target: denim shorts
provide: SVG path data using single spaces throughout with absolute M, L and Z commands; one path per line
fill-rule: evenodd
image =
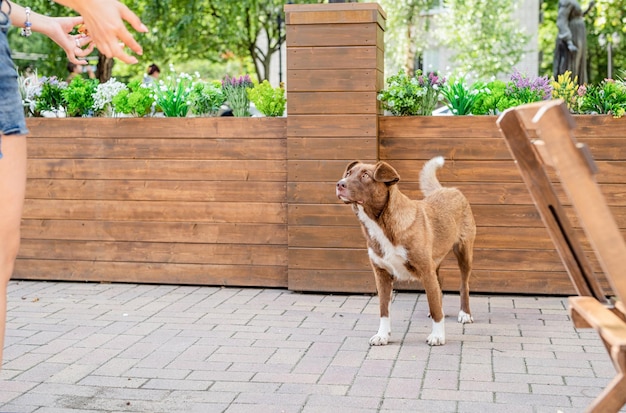
M 24 135 L 28 133 L 25 122 L 24 110 L 23 108 L 17 80 L 18 75 L 12 60 L 7 38 L 7 33 L 11 22 L 5 13 L 0 11 L 0 140 L 2 135 L 8 135 L 17 134 Z M 2 156 L 0 145 L 0 157 Z

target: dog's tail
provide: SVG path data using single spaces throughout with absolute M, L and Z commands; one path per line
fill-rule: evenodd
M 425 197 L 439 189 L 443 187 L 442 186 L 437 178 L 436 173 L 437 169 L 441 168 L 444 164 L 444 158 L 440 155 L 429 160 L 423 167 L 420 173 L 420 188 Z

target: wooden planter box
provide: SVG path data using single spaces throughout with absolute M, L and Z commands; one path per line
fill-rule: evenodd
M 15 272 L 15 278 L 39 279 L 230 285 L 261 285 L 271 287 L 285 287 L 287 283 L 286 167 L 286 118 L 132 118 L 54 119 L 28 118 L 30 132 L 27 192 L 22 231 L 23 240 Z
M 395 166 L 402 176 L 401 189 L 419 199 L 418 175 L 424 161 L 441 154 L 448 160 L 438 176 L 444 184 L 458 186 L 471 201 L 478 227 L 472 291 L 493 293 L 570 294 L 574 291 L 498 129 L 495 117 L 384 117 L 375 95 L 383 88 L 385 13 L 376 3 L 286 4 L 288 118 L 28 119 L 30 130 L 28 184 L 23 226 L 23 241 L 16 267 L 15 278 L 280 287 L 301 291 L 350 292 L 375 292 L 375 288 L 361 230 L 350 209 L 335 198 L 335 185 L 348 162 L 386 160 Z M 599 166 L 598 179 L 621 228 L 626 226 L 626 120 L 604 116 L 578 116 L 577 137 L 588 144 Z M 451 256 L 442 266 L 445 290 L 458 290 L 458 270 Z M 419 282 L 398 287 L 420 290 Z
M 345 151 L 323 150 L 328 140 L 311 141 L 307 149 L 309 160 L 287 158 L 287 118 L 101 119 L 29 119 L 29 164 L 22 244 L 14 278 L 35 279 L 284 287 L 305 291 L 374 292 L 374 285 L 362 234 L 350 208 L 336 200 L 333 187 L 347 163 Z M 574 292 L 564 269 L 492 117 L 379 117 L 378 157 L 393 164 L 402 175 L 401 188 L 412 197 L 421 198 L 417 178 L 424 161 L 441 154 L 447 162 L 438 174 L 443 184 L 459 187 L 471 202 L 478 226 L 472 291 L 479 292 L 570 294 Z M 589 144 L 599 168 L 598 178 L 620 227 L 626 228 L 626 120 L 602 116 L 577 116 L 577 138 Z M 458 290 L 458 271 L 452 255 L 442 265 L 446 290 Z M 418 283 L 398 286 L 404 289 L 422 289 Z M 301 181 L 288 183 L 288 169 Z

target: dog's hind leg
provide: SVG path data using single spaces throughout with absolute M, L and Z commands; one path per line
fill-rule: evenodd
M 371 346 L 387 345 L 391 334 L 390 310 L 393 290 L 393 277 L 385 270 L 374 266 L 375 277 L 378 296 L 379 300 L 380 316 L 380 322 L 378 332 L 370 338 L 369 342 Z
M 473 258 L 473 244 L 474 240 L 473 237 L 470 239 L 465 239 L 458 242 L 454 247 L 454 254 L 456 255 L 461 274 L 460 297 L 460 310 L 458 316 L 458 323 L 473 323 L 473 318 L 471 314 L 469 299 L 469 282 L 472 270 Z

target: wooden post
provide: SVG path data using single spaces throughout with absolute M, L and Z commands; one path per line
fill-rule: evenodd
M 376 95 L 384 86 L 384 44 L 385 14 L 379 5 L 374 3 L 336 3 L 327 4 L 286 5 L 287 55 L 287 93 L 288 99 L 287 138 L 288 160 L 288 285 L 291 290 L 341 291 L 346 292 L 373 292 L 375 288 L 365 249 L 365 241 L 350 207 L 342 204 L 335 196 L 335 184 L 350 161 L 357 160 L 372 162 L 378 159 L 378 114 L 382 114 L 381 106 L 377 100 Z

